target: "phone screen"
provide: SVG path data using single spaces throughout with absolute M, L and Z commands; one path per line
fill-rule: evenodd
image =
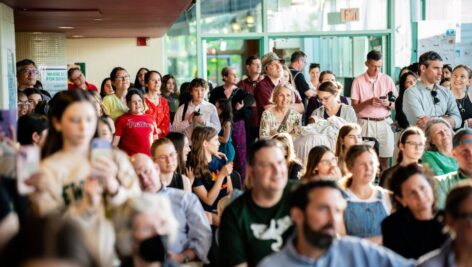
M 112 146 L 111 142 L 105 139 L 99 138 L 95 138 L 92 140 L 91 147 L 91 159 L 92 161 L 97 159 L 98 158 L 102 157 L 106 157 L 110 158 L 112 155 Z
M 17 153 L 16 168 L 17 166 L 17 185 L 18 191 L 20 195 L 26 195 L 30 193 L 34 192 L 34 188 L 26 184 L 25 180 L 31 177 L 35 173 L 39 172 L 40 156 L 40 151 L 38 147 L 34 145 L 29 145 L 27 146 L 21 146 Z

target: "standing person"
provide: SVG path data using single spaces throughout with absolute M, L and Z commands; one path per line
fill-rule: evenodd
M 400 129 L 404 129 L 408 128 L 409 124 L 409 123 L 404 112 L 403 111 L 403 100 L 406 90 L 411 88 L 416 84 L 417 80 L 417 75 L 407 69 L 407 72 L 400 76 L 399 85 L 399 95 L 395 102 L 395 119 Z
M 445 79 L 449 79 L 453 76 L 452 75 L 453 70 L 450 64 L 444 64 L 442 68 L 442 71 L 441 80 Z
M 302 51 L 296 51 L 291 55 L 291 59 L 289 68 L 293 77 L 296 89 L 299 93 L 302 99 L 302 103 L 303 103 L 305 107 L 307 103 L 307 99 L 315 95 L 316 91 L 310 87 L 306 81 L 304 76 L 303 71 L 305 67 L 307 58 L 306 54 Z
M 211 224 L 219 226 L 219 218 L 216 213 L 218 202 L 227 195 L 230 195 L 233 189 L 230 176 L 233 170 L 233 164 L 224 158 L 218 158 L 217 156 L 219 145 L 218 136 L 216 130 L 210 127 L 197 127 L 192 136 L 192 149 L 189 158 L 188 164 L 193 170 L 195 177 L 192 187 L 193 192 L 198 196 L 206 212 L 210 213 L 211 217 Z
M 104 79 L 101 84 L 100 95 L 102 99 L 102 101 L 105 97 L 105 96 L 114 94 L 114 90 L 113 88 L 111 79 L 108 77 Z
M 252 188 L 246 191 L 223 210 L 219 231 L 219 263 L 223 266 L 256 266 L 259 261 L 266 256 L 281 249 L 286 239 L 293 231 L 292 222 L 289 216 L 289 206 L 288 199 L 290 190 L 295 182 L 287 182 L 287 167 L 282 150 L 275 140 L 259 140 L 249 148 L 248 157 L 248 178 L 252 180 Z
M 157 128 L 155 122 L 152 117 L 144 113 L 144 97 L 138 89 L 132 88 L 127 93 L 126 98 L 129 109 L 129 113 L 123 115 L 118 118 L 115 125 L 116 129 L 113 141 L 113 146 L 118 147 L 124 151 L 130 156 L 131 156 L 137 153 L 141 153 L 151 156 L 151 145 L 154 140 L 158 139 Z
M 382 54 L 376 50 L 372 50 L 367 55 L 367 59 L 365 63 L 367 71 L 355 79 L 352 84 L 351 93 L 352 104 L 357 114 L 358 122 L 362 129 L 362 136 L 376 138 L 379 143 L 379 153 L 380 165 L 382 170 L 387 169 L 389 160 L 393 156 L 394 144 L 394 136 L 390 125 L 394 122 L 390 118 L 390 112 L 394 107 L 394 103 L 389 101 L 390 96 L 397 96 L 397 91 L 393 80 L 388 76 L 380 72 L 382 65 Z
M 247 72 L 247 78 L 238 82 L 237 86 L 246 92 L 254 96 L 256 87 L 258 82 L 262 80 L 264 77 L 261 73 L 261 60 L 256 55 L 252 55 L 247 58 L 245 64 Z M 255 101 L 250 107 L 251 111 L 251 117 L 246 118 L 245 122 L 246 128 L 246 136 L 247 134 L 246 144 L 249 145 L 253 143 L 259 134 L 259 124 L 258 109 Z
M 451 190 L 446 199 L 445 214 L 445 222 L 452 236 L 441 248 L 434 251 L 421 257 L 418 262 L 418 267 L 454 266 L 470 266 L 472 259 L 471 251 L 472 243 L 472 235 L 471 218 L 470 214 L 472 214 L 472 183 L 468 181 L 459 185 Z
M 389 188 L 393 191 L 392 200 L 396 206 L 396 211 L 386 218 L 382 223 L 383 246 L 391 249 L 406 258 L 411 258 L 416 259 L 425 254 L 440 247 L 447 237 L 442 231 L 443 226 L 436 216 L 434 209 L 433 179 L 425 174 L 424 170 L 416 163 L 397 168 L 389 182 Z
M 174 145 L 171 140 L 166 138 L 162 138 L 154 141 L 151 147 L 151 152 L 153 160 L 159 167 L 160 171 L 160 177 L 161 183 L 165 186 L 180 189 L 186 191 L 191 192 L 191 186 L 190 181 L 187 176 L 176 171 L 179 165 L 178 154 Z
M 385 188 L 387 188 L 389 182 L 387 181 L 391 179 L 393 173 L 400 167 L 404 167 L 413 163 L 419 164 L 425 148 L 425 137 L 422 130 L 417 127 L 413 126 L 408 128 L 402 132 L 398 142 L 399 153 L 397 159 L 397 163 L 390 168 L 383 171 L 380 180 L 379 185 Z
M 161 95 L 167 100 L 170 110 L 170 119 L 173 123 L 175 115 L 179 105 L 179 95 L 177 91 L 177 84 L 176 80 L 174 76 L 170 74 L 167 74 L 162 77 Z
M 218 133 L 221 129 L 221 126 L 216 109 L 214 105 L 204 100 L 204 94 L 207 89 L 207 85 L 206 81 L 200 78 L 196 78 L 189 84 L 189 91 L 192 97 L 190 101 L 186 102 L 179 107 L 174 118 L 173 131 L 181 132 L 185 134 L 190 141 L 191 139 L 192 133 L 195 127 L 202 126 L 208 126 L 214 128 Z
M 145 74 L 150 70 L 144 67 L 141 67 L 136 74 L 134 82 L 133 87 L 138 89 L 143 94 L 145 94 L 146 90 Z
M 130 77 L 128 73 L 125 68 L 119 67 L 115 67 L 110 74 L 110 77 L 115 94 L 104 96 L 103 103 L 107 109 L 111 118 L 116 121 L 118 117 L 124 114 L 129 111 L 126 100 L 126 96 L 128 92 L 128 88 L 130 87 Z
M 334 181 L 321 180 L 301 185 L 290 196 L 290 214 L 296 226 L 296 233 L 287 242 L 286 246 L 279 252 L 267 257 L 257 266 L 261 267 L 284 266 L 299 267 L 312 266 L 335 267 L 388 267 L 392 266 L 399 267 L 414 267 L 414 261 L 408 261 L 387 249 L 355 237 L 337 237 L 337 233 L 342 225 L 342 213 L 346 204 L 342 197 L 342 191 Z
M 320 64 L 318 63 L 311 63 L 309 67 L 310 83 L 312 89 L 315 89 L 315 94 L 317 89 L 320 83 Z
M 416 85 L 406 91 L 403 100 L 403 110 L 410 125 L 415 125 L 423 129 L 425 128 L 428 121 L 437 117 L 441 117 L 449 123 L 453 129 L 459 128 L 462 122 L 461 116 L 454 97 L 451 91 L 437 84 L 441 78 L 443 62 L 439 54 L 433 51 L 429 51 L 421 55 L 419 59 L 420 77 Z
M 219 143 L 220 141 L 220 146 L 218 150 L 219 151 L 225 154 L 229 162 L 233 162 L 235 158 L 235 148 L 234 148 L 231 136 L 232 134 L 232 123 L 233 125 L 232 117 L 233 119 L 231 104 L 229 100 L 221 99 L 216 102 L 217 113 L 218 112 L 221 123 L 221 130 L 218 135 Z M 246 152 L 246 150 L 243 151 Z
M 468 86 L 471 84 L 472 74 L 472 69 L 465 65 L 457 65 L 452 72 L 451 81 L 451 91 L 454 96 L 456 100 L 459 111 L 461 115 L 462 121 L 461 127 L 472 127 L 472 109 L 471 94 L 468 90 Z
M 236 149 L 236 156 L 233 151 L 232 154 L 233 159 L 228 158 L 229 162 L 234 160 L 236 170 L 240 173 L 242 177 L 245 177 L 246 161 L 247 148 L 246 143 L 246 132 L 245 119 L 251 116 L 251 112 L 249 108 L 246 108 L 244 102 L 248 94 L 236 86 L 237 76 L 235 69 L 231 67 L 224 67 L 221 73 L 223 78 L 224 84 L 213 89 L 210 96 L 209 102 L 216 105 L 216 102 L 222 99 L 228 99 L 230 105 L 232 116 L 232 123 L 231 121 L 232 129 L 232 142 L 231 147 L 234 144 L 233 150 Z M 219 111 L 220 120 L 223 126 L 224 121 L 221 121 L 222 114 Z M 228 146 L 228 141 L 222 142 L 223 146 Z M 225 110 L 226 118 L 229 110 Z M 220 142 L 225 140 L 221 139 Z
M 68 70 L 67 75 L 68 75 L 68 79 L 70 82 L 68 85 L 68 90 L 77 89 L 87 90 L 92 91 L 98 91 L 97 87 L 93 84 L 89 83 L 85 80 L 84 74 L 82 72 L 79 67 L 73 67 Z
M 346 230 L 346 234 L 368 239 L 377 244 L 382 244 L 381 222 L 390 214 L 392 207 L 388 191 L 380 187 L 373 184 L 378 168 L 378 160 L 375 151 L 368 145 L 353 145 L 346 154 L 346 165 L 351 175 L 344 182 L 345 197 L 347 201 L 347 205 L 344 218 Z
M 45 144 L 42 150 L 43 159 L 40 166 L 40 176 L 30 178 L 30 182 L 37 190 L 30 195 L 33 210 L 36 214 L 43 215 L 58 211 L 80 201 L 84 194 L 84 182 L 92 176 L 100 180 L 109 204 L 113 206 L 121 205 L 128 197 L 136 195 L 140 193 L 137 177 L 126 155 L 120 151 L 112 150 L 112 158 L 106 157 L 99 157 L 93 160 L 90 159 L 91 141 L 97 131 L 97 114 L 89 94 L 80 90 L 58 92 L 52 100 L 53 104 L 49 112 L 48 117 L 50 124 Z
M 145 113 L 149 115 L 154 119 L 157 126 L 158 138 L 162 138 L 166 136 L 170 131 L 170 113 L 169 106 L 167 100 L 161 95 L 161 74 L 157 71 L 152 70 L 147 72 L 144 76 L 144 82 L 146 87 L 145 102 L 147 109 Z
M 49 92 L 43 89 L 41 84 L 38 78 L 39 72 L 37 69 L 35 62 L 29 59 L 24 59 L 16 62 L 17 79 L 17 83 L 18 87 L 17 88 L 20 92 L 28 88 L 36 88 L 40 90 L 43 98 L 47 100 L 51 99 L 51 96 Z

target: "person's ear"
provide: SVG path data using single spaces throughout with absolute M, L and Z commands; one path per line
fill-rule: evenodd
M 290 209 L 290 214 L 292 219 L 295 223 L 297 225 L 301 225 L 303 224 L 304 216 L 303 212 L 298 208 L 296 207 L 294 207 Z
M 419 66 L 420 72 L 421 73 L 422 73 L 427 69 L 426 65 L 421 65 Z
M 403 200 L 403 199 L 398 196 L 395 196 L 395 199 L 404 207 L 408 206 L 407 205 Z
M 38 132 L 34 131 L 36 132 L 33 132 L 32 136 L 32 140 L 34 144 L 38 144 L 39 141 L 41 137 L 39 133 L 38 135 Z
M 61 132 L 62 131 L 62 127 L 60 123 L 55 116 L 54 118 L 53 116 L 52 120 L 52 124 L 55 129 L 57 132 Z

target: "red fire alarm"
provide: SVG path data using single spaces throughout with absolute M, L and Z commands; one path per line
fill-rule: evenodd
M 148 46 L 149 44 L 149 39 L 151 38 L 147 37 L 137 37 L 137 46 Z

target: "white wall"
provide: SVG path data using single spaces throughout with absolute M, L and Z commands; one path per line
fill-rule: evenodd
M 15 35 L 14 28 L 13 9 L 0 2 L 0 90 L 0 108 L 5 109 L 12 109 L 16 108 L 16 70 L 15 47 Z
M 136 38 L 84 38 L 82 39 L 67 39 L 67 60 L 68 64 L 72 64 L 76 62 L 82 62 L 86 63 L 86 70 L 87 80 L 99 87 L 103 79 L 108 76 L 113 68 L 117 66 L 125 67 L 131 76 L 131 82 L 134 82 L 135 77 L 137 70 L 141 67 L 145 67 L 149 69 L 158 70 L 164 75 L 166 70 L 164 67 L 164 38 L 153 38 L 148 42 L 148 46 L 136 46 Z

